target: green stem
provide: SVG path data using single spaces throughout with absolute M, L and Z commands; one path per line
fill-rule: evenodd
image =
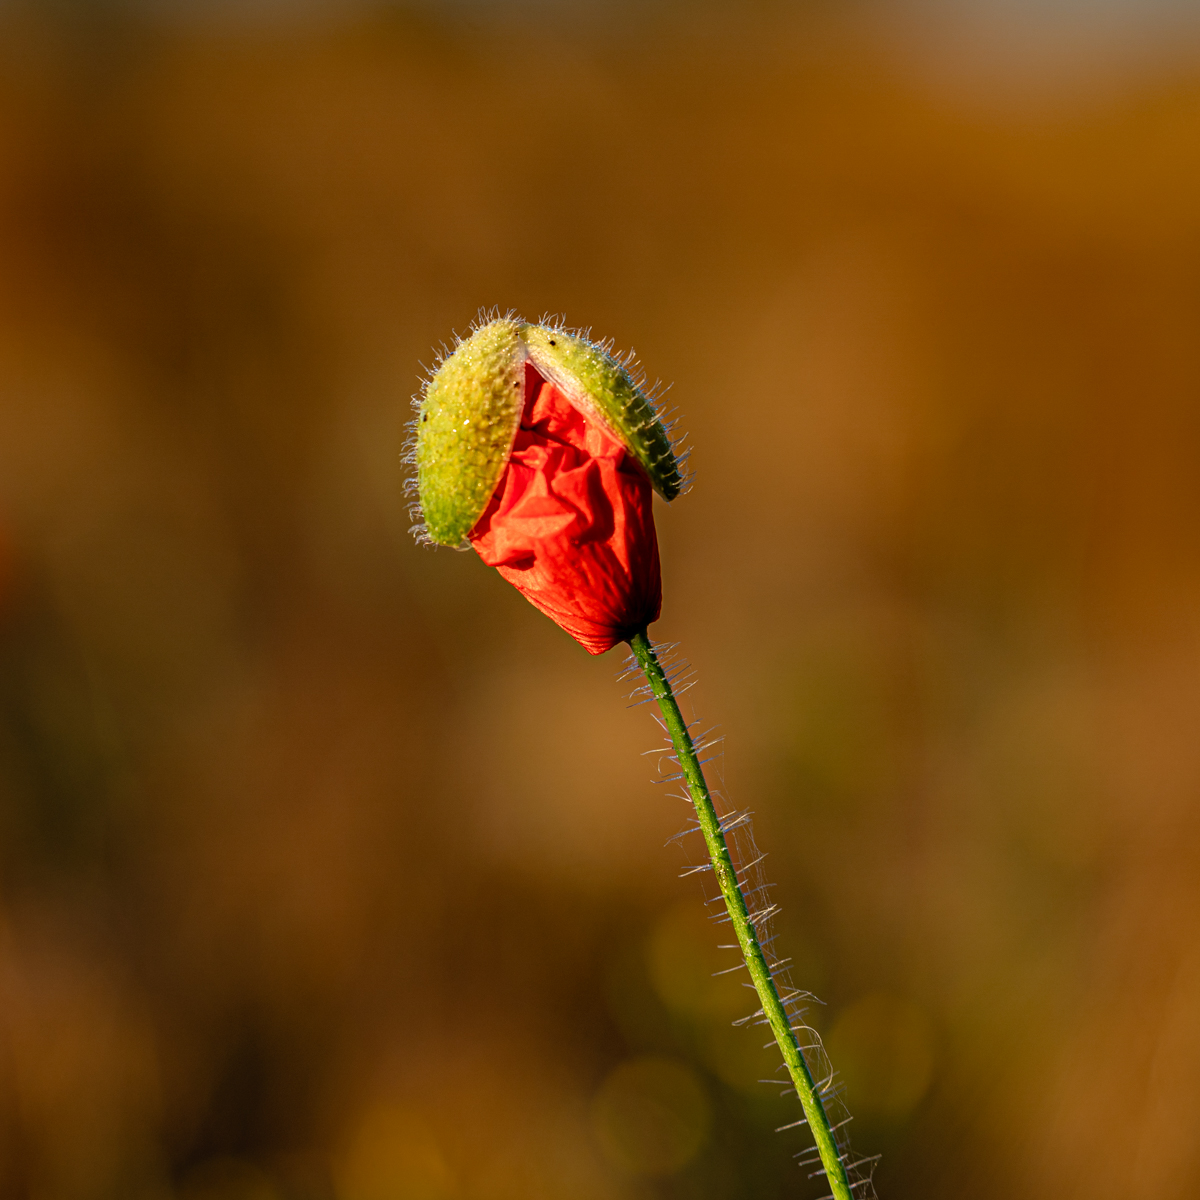
M 777 990 L 741 890 L 719 818 L 707 786 L 692 738 L 670 685 L 645 630 L 631 636 L 630 646 L 645 674 L 662 713 L 707 846 L 713 868 L 753 984 L 797 1092 L 835 1200 L 853 1200 L 850 1184 L 823 1104 Z

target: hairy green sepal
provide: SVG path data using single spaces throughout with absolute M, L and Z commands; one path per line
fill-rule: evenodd
M 563 392 L 571 404 L 618 439 L 645 470 L 654 488 L 668 501 L 680 493 L 682 479 L 669 437 L 652 403 L 622 363 L 585 338 L 554 327 L 533 325 L 503 317 L 478 328 L 447 357 L 430 380 L 421 399 L 415 447 L 418 488 L 425 532 L 432 542 L 459 547 L 483 514 L 504 473 L 519 426 L 525 399 L 524 368 L 526 360 Z
M 670 439 L 650 399 L 637 385 L 624 365 L 591 341 L 566 331 L 546 326 L 528 326 L 521 332 L 531 360 L 541 375 L 559 387 L 574 406 L 609 430 L 643 466 L 655 489 L 668 501 L 678 496 L 683 482 Z
M 438 544 L 459 546 L 485 511 L 507 464 L 524 405 L 524 349 L 521 339 L 522 323 L 502 318 L 477 329 L 446 358 L 427 386 L 420 405 L 415 452 L 420 503 L 428 537 Z

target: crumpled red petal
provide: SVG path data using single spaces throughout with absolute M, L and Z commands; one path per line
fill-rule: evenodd
M 649 478 L 617 440 L 574 408 L 561 392 L 527 363 L 525 407 L 509 464 L 487 509 L 468 537 L 481 558 L 593 654 L 601 654 L 658 618 L 661 605 L 661 576 Z

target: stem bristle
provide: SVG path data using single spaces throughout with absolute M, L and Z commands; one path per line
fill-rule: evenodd
M 823 1164 L 808 1177 L 826 1176 L 832 1189 L 828 1200 L 853 1200 L 874 1195 L 871 1172 L 861 1173 L 862 1166 L 876 1163 L 878 1155 L 852 1159 L 850 1144 L 840 1133 L 851 1120 L 842 1103 L 841 1088 L 817 1032 L 804 1022 L 805 1005 L 816 998 L 791 984 L 787 970 L 789 959 L 777 958 L 769 949 L 775 939 L 768 926 L 781 909 L 769 900 L 752 912 L 745 901 L 772 888 L 762 872 L 763 854 L 754 842 L 751 810 L 718 812 L 720 793 L 711 791 L 704 776 L 701 754 L 722 742 L 723 738 L 711 738 L 715 725 L 693 740 L 697 720 L 686 721 L 678 706 L 678 694 L 695 684 L 695 670 L 677 655 L 674 643 L 655 649 L 643 630 L 630 637 L 631 655 L 619 679 L 626 680 L 642 671 L 647 682 L 629 693 L 629 698 L 640 697 L 632 707 L 655 700 L 662 715 L 655 717 L 667 738 L 668 748 L 659 750 L 660 758 L 681 768 L 659 779 L 663 783 L 683 782 L 696 819 L 667 841 L 681 844 L 694 832 L 703 835 L 708 857 L 706 862 L 689 864 L 682 876 L 712 871 L 720 888 L 719 896 L 705 898 L 706 904 L 723 904 L 723 910 L 709 916 L 717 924 L 731 923 L 737 935 L 737 946 L 721 945 L 741 950 L 744 963 L 714 974 L 726 974 L 745 966 L 761 1007 L 732 1023 L 736 1026 L 769 1025 L 790 1080 L 773 1079 L 760 1082 L 787 1085 L 782 1095 L 794 1092 L 800 1099 L 805 1117 L 780 1127 L 779 1131 L 808 1126 L 815 1142 L 800 1165 Z M 840 1119 L 833 1123 L 828 1116 L 832 1108 Z M 687 680 L 682 689 L 672 685 Z

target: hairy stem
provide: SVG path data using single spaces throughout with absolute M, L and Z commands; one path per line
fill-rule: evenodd
M 851 1188 L 826 1111 L 781 1000 L 740 887 L 730 853 L 688 727 L 645 629 L 632 636 L 630 646 L 645 674 L 663 716 L 707 846 L 712 865 L 756 993 L 796 1089 L 835 1200 L 853 1200 Z

